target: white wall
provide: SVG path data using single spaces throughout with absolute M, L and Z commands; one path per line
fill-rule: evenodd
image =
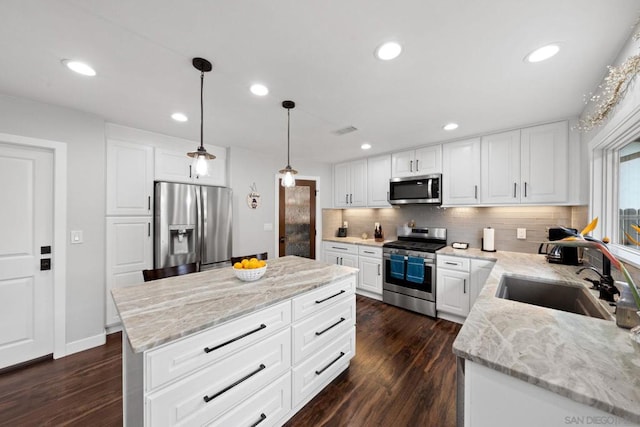
M 275 204 L 278 196 L 275 191 L 275 179 L 277 172 L 285 166 L 285 152 L 268 155 L 239 148 L 230 148 L 230 185 L 233 190 L 233 210 L 234 214 L 233 231 L 233 255 L 238 256 L 267 251 L 270 257 L 277 257 L 277 252 L 275 243 L 277 234 L 278 220 L 275 216 Z M 319 191 L 317 203 L 322 207 L 331 207 L 332 169 L 331 164 L 303 162 L 299 162 L 292 158 L 292 166 L 299 171 L 299 175 L 306 177 L 314 176 L 319 178 Z M 255 210 L 247 207 L 246 198 L 254 182 L 261 197 L 261 206 Z M 264 231 L 265 224 L 272 224 L 272 230 Z M 321 222 L 321 214 L 317 219 L 319 226 Z M 317 238 L 320 239 L 320 231 Z
M 0 95 L 0 132 L 63 142 L 68 146 L 68 183 L 67 230 L 83 230 L 85 243 L 74 245 L 67 243 L 66 324 L 67 344 L 104 333 L 105 228 L 104 220 L 105 202 L 105 163 L 104 120 L 91 114 L 56 106 L 43 104 L 20 98 Z

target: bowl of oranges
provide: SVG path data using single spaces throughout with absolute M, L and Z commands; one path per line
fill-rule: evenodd
M 263 276 L 266 271 L 267 267 L 266 261 L 253 258 L 248 259 L 244 258 L 240 262 L 236 262 L 233 266 L 233 269 L 236 277 L 243 281 L 254 281 L 259 279 Z

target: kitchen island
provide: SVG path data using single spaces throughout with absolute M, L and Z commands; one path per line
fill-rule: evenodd
M 617 327 L 613 319 L 603 320 L 495 297 L 501 278 L 506 275 L 573 283 L 578 286 L 588 286 L 576 273 L 577 267 L 546 263 L 544 256 L 500 251 L 493 253 L 470 250 L 464 251 L 446 248 L 438 252 L 447 255 L 493 259 L 496 263 L 453 345 L 453 351 L 465 365 L 464 384 L 464 426 L 504 426 L 508 425 L 531 426 L 580 425 L 591 424 L 640 425 L 640 346 L 630 340 L 628 330 Z
M 243 282 L 236 278 L 231 267 L 163 279 L 127 288 L 115 289 L 111 292 L 123 323 L 123 400 L 125 425 L 251 425 L 259 421 L 261 425 L 279 425 L 288 419 L 347 367 L 355 352 L 355 288 L 357 269 L 291 256 L 270 260 L 265 275 L 256 282 Z

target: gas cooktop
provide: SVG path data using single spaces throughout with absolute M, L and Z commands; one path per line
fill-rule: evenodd
M 424 242 L 401 240 L 395 240 L 397 241 L 388 242 L 383 245 L 384 248 L 401 249 L 416 251 L 427 252 L 435 252 L 440 249 L 446 246 L 446 243 L 436 243 Z
M 385 243 L 382 248 L 409 250 L 413 251 L 428 252 L 433 253 L 446 246 L 446 228 L 415 227 L 399 226 L 397 229 L 398 240 Z

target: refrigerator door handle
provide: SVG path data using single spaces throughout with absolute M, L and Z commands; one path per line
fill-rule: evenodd
M 204 216 L 206 211 L 203 206 L 202 193 L 201 188 L 194 188 L 195 196 L 195 210 L 197 214 L 195 237 L 196 235 L 195 242 L 196 262 L 202 262 L 203 241 L 206 236 L 203 236 L 204 224 L 206 220 Z

